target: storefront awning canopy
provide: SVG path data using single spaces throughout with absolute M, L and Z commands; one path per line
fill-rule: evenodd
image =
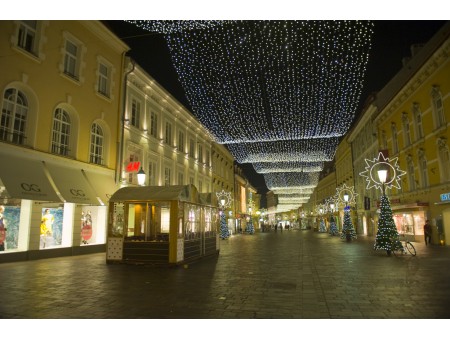
M 125 187 L 118 190 L 111 196 L 110 201 L 112 202 L 135 201 L 182 201 L 194 203 L 200 203 L 199 194 L 195 186 L 193 185 L 179 185 L 177 186 L 155 186 L 133 187 Z
M 100 198 L 102 202 L 106 205 L 112 195 L 116 192 L 117 188 L 115 183 L 113 171 L 109 174 L 91 171 L 89 170 L 82 170 L 84 175 L 87 179 L 93 188 L 96 193 L 96 196 Z
M 0 166 L 0 176 L 9 196 L 13 198 L 45 201 L 62 202 L 49 180 L 42 161 L 33 159 L 23 158 L 7 154 L 2 154 L 2 162 Z
M 86 178 L 85 178 L 81 169 L 77 168 L 60 165 L 54 163 L 44 162 L 59 192 L 66 202 L 82 204 L 101 205 L 96 196 L 96 193 L 90 185 Z

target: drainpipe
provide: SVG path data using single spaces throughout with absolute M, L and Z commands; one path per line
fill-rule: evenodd
M 122 104 L 121 129 L 120 142 L 118 146 L 119 152 L 119 161 L 116 172 L 116 185 L 120 183 L 121 179 L 121 176 L 123 168 L 124 137 L 125 121 L 126 102 L 127 94 L 127 85 L 128 75 L 132 73 L 135 69 L 135 61 L 130 58 L 130 63 L 131 61 L 132 66 L 131 70 L 127 71 L 124 76 L 122 91 Z M 123 52 L 123 65 L 125 65 L 127 56 L 126 55 L 127 52 Z

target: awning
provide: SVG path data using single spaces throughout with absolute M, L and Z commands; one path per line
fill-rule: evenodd
M 45 162 L 45 165 L 49 171 L 50 175 L 58 190 L 66 202 L 82 204 L 101 205 L 95 192 L 83 174 L 81 169 L 48 162 Z
M 39 160 L 23 158 L 7 154 L 2 154 L 2 159 L 0 167 L 0 176 L 2 181 L 5 186 L 8 193 L 12 198 L 47 201 L 60 202 L 61 201 L 49 180 L 45 171 L 43 163 Z
M 150 200 L 161 201 L 184 201 L 194 203 L 200 203 L 199 195 L 194 185 L 179 185 L 177 186 L 147 186 L 125 187 L 117 190 L 110 200 L 111 202 L 126 201 L 146 201 Z
M 117 188 L 114 178 L 114 173 L 113 171 L 109 174 L 91 171 L 86 170 L 82 170 L 84 175 L 93 188 L 96 193 L 96 196 L 100 198 L 102 202 L 106 205 L 109 201 L 110 197 L 116 192 Z

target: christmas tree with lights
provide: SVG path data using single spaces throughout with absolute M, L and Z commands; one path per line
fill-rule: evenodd
M 338 236 L 339 234 L 339 232 L 333 215 L 331 215 L 330 220 L 330 229 L 329 234 L 333 236 Z
M 246 232 L 250 234 L 254 234 L 255 230 L 254 229 L 253 223 L 251 217 L 246 226 Z
M 374 249 L 379 250 L 386 250 L 389 256 L 392 250 L 400 249 L 402 245 L 399 240 L 399 236 L 393 217 L 389 199 L 384 193 L 381 198 L 380 217 L 378 223 L 378 229 L 375 242 Z M 394 247 L 392 247 L 392 243 L 394 243 Z
M 229 237 L 230 235 L 226 221 L 225 213 L 222 210 L 220 217 L 220 237 L 221 239 L 225 239 Z
M 326 228 L 325 223 L 323 217 L 320 221 L 319 230 L 319 232 L 326 232 Z
M 344 218 L 343 229 L 341 235 L 341 239 L 346 239 L 349 241 L 352 239 L 356 239 L 357 237 L 356 233 L 351 220 L 350 215 L 350 206 L 346 206 L 344 209 Z

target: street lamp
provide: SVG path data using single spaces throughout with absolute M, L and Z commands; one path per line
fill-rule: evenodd
M 219 208 L 220 222 L 220 236 L 222 239 L 226 239 L 230 236 L 230 232 L 229 232 L 227 223 L 225 210 L 231 205 L 232 197 L 231 199 L 231 194 L 230 192 L 226 192 L 223 190 L 220 192 L 216 192 L 216 194 L 218 201 Z
M 349 197 L 349 196 L 346 192 L 343 196 L 344 200 L 346 204 L 346 207 L 348 205 Z
M 385 194 L 385 185 L 387 177 L 387 170 L 385 169 L 380 169 L 379 171 L 378 169 L 378 174 L 379 180 L 382 185 L 382 192 L 384 196 Z
M 138 183 L 140 186 L 144 186 L 145 184 L 146 175 L 145 172 L 144 172 L 142 167 L 141 167 L 137 174 L 137 177 Z

